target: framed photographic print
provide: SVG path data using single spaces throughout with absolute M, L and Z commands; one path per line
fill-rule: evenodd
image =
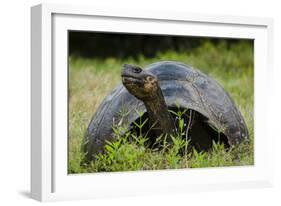
M 104 197 L 139 194 L 174 192 L 253 187 L 272 186 L 272 138 L 267 120 L 271 117 L 266 111 L 270 106 L 270 95 L 267 88 L 271 88 L 272 66 L 272 19 L 263 18 L 219 16 L 124 10 L 43 4 L 31 8 L 32 69 L 32 110 L 31 193 L 33 198 L 42 201 Z

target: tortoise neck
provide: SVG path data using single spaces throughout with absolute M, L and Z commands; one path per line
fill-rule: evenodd
M 168 108 L 165 102 L 165 100 L 161 90 L 160 87 L 157 90 L 157 95 L 153 98 L 144 102 L 146 108 L 148 113 L 149 118 L 149 122 L 152 127 L 156 129 L 155 131 L 157 136 L 161 135 L 162 133 L 167 134 L 173 134 L 174 132 L 174 122 L 172 117 L 168 110 Z

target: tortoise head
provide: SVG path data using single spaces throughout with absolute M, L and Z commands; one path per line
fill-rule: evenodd
M 129 92 L 137 98 L 141 100 L 151 100 L 157 96 L 157 92 L 159 88 L 158 80 L 157 77 L 148 71 L 144 70 L 137 66 L 125 64 L 123 67 L 123 70 L 121 74 L 122 80 L 123 85 L 126 87 Z

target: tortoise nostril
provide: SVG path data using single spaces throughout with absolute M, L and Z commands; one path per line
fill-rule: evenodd
M 134 67 L 133 70 L 134 73 L 141 73 L 142 71 L 142 69 L 138 67 Z
M 129 72 L 136 73 L 141 73 L 142 71 L 142 69 L 140 67 L 128 64 L 124 64 L 123 67 L 123 71 L 127 71 L 126 70 Z

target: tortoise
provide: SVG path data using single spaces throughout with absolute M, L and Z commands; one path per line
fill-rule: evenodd
M 161 61 L 149 65 L 144 69 L 137 66 L 125 64 L 121 74 L 123 84 L 116 87 L 103 101 L 97 110 L 90 122 L 83 143 L 83 149 L 86 154 L 86 159 L 90 160 L 94 159 L 96 154 L 104 152 L 104 147 L 107 141 L 113 141 L 116 137 L 113 130 L 113 125 L 126 123 L 126 130 L 130 131 L 133 127 L 133 122 L 138 120 L 140 112 L 144 113 L 148 119 L 149 126 L 154 128 L 149 136 L 158 136 L 162 134 L 174 134 L 177 129 L 176 124 L 176 118 L 174 114 L 170 112 L 179 109 L 186 111 L 188 124 L 184 127 L 193 146 L 198 146 L 197 149 L 205 150 L 212 147 L 212 141 L 222 141 L 227 146 L 234 146 L 249 139 L 248 129 L 244 120 L 239 110 L 230 96 L 217 81 L 198 70 L 181 62 L 169 61 Z M 119 114 L 125 110 L 125 117 Z

